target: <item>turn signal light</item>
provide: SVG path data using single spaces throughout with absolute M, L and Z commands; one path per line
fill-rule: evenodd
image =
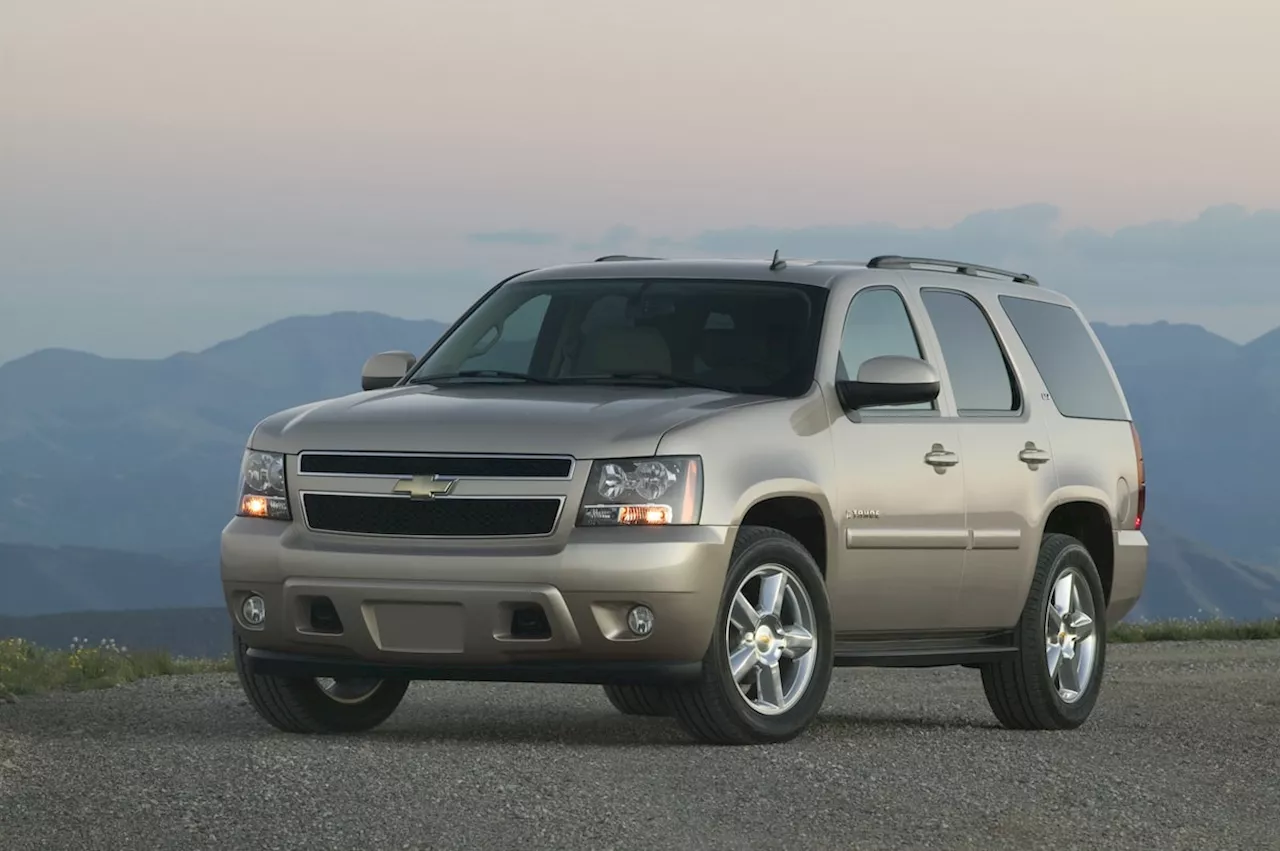
M 621 507 L 618 520 L 619 524 L 636 525 L 665 525 L 671 523 L 672 507 L 665 505 L 651 505 L 630 505 Z
M 269 516 L 269 505 L 267 497 L 259 495 L 249 494 L 244 494 L 242 498 L 240 513 L 246 516 L 265 518 Z

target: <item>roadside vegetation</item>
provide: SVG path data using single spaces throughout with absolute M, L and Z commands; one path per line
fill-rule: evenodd
M 0 703 L 21 696 L 57 690 L 75 691 L 108 688 L 151 677 L 192 674 L 233 672 L 235 666 L 229 657 L 217 659 L 197 659 L 174 657 L 163 651 L 131 651 L 107 638 L 96 644 L 76 638 L 68 649 L 47 648 L 19 638 L 0 639 Z M 1224 620 L 1174 620 L 1126 622 L 1112 629 L 1109 636 L 1111 642 L 1124 644 L 1169 641 L 1242 640 L 1280 639 L 1280 618 L 1247 622 Z
M 1198 620 L 1174 620 L 1123 622 L 1110 631 L 1109 638 L 1112 643 L 1135 643 L 1159 641 L 1249 640 L 1280 639 L 1280 617 L 1271 620 L 1239 621 L 1218 619 Z
M 27 695 L 56 690 L 82 690 L 108 688 L 149 677 L 233 671 L 231 659 L 190 659 L 174 657 L 163 651 L 131 651 L 106 638 L 95 645 L 77 637 L 67 649 L 46 648 L 19 638 L 0 639 L 0 701 L 19 695 Z

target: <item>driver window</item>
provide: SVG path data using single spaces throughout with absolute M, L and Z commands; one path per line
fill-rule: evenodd
M 544 293 L 530 299 L 510 314 L 502 326 L 490 328 L 477 341 L 472 353 L 463 362 L 459 368 L 463 370 L 480 369 L 492 369 L 525 373 L 530 370 L 535 348 L 545 315 L 551 300 L 550 295 Z
M 842 334 L 837 380 L 856 380 L 858 367 L 869 358 L 886 355 L 893 355 L 922 358 L 922 353 L 904 301 L 896 290 L 884 287 L 861 290 L 853 299 L 847 312 Z M 927 402 L 910 405 L 881 406 L 862 410 L 898 413 L 908 411 L 926 411 L 935 409 L 935 402 Z

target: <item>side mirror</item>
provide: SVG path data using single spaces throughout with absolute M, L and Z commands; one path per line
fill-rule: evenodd
M 361 381 L 363 391 L 381 389 L 392 386 L 405 376 L 417 359 L 412 353 L 404 351 L 390 351 L 377 354 L 369 358 L 363 366 Z
M 940 380 L 936 371 L 929 363 L 917 358 L 892 355 L 871 358 L 859 366 L 856 381 L 836 381 L 836 392 L 842 407 L 847 411 L 876 406 L 916 404 L 935 401 L 940 391 Z

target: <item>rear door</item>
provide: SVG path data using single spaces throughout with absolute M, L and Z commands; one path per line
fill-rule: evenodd
M 959 290 L 924 286 L 919 293 L 938 343 L 955 402 L 960 454 L 964 461 L 964 488 L 970 547 L 964 558 L 963 578 L 952 623 L 957 628 L 1002 628 L 1016 623 L 1024 603 L 1027 577 L 1037 557 L 1043 510 L 1056 488 L 1056 471 L 1038 381 L 1032 381 L 1036 398 L 1029 399 L 1019 371 L 995 328 L 1009 325 L 1002 315 L 990 311 L 973 296 Z
M 840 570 L 830 581 L 836 632 L 851 633 L 934 630 L 948 627 L 959 590 L 968 534 L 965 522 L 963 481 L 967 460 L 958 452 L 959 426 L 950 416 L 946 389 L 937 402 L 911 406 L 884 406 L 842 415 L 831 425 L 838 484 L 837 514 L 841 522 Z M 917 331 L 902 291 L 886 284 L 859 289 L 849 304 L 845 317 L 835 380 L 856 377 L 859 365 L 879 355 L 907 355 L 936 363 L 936 352 L 929 351 Z

